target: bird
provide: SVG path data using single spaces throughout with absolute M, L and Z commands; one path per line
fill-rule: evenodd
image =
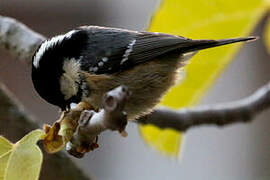
M 64 111 L 70 110 L 70 103 L 86 102 L 96 109 L 102 108 L 102 98 L 105 93 L 121 85 L 127 86 L 131 94 L 125 105 L 124 111 L 126 112 L 128 120 L 135 120 L 147 114 L 151 113 L 171 87 L 181 79 L 180 72 L 183 68 L 188 60 L 200 50 L 206 49 L 238 42 L 251 41 L 258 39 L 252 36 L 240 38 L 225 39 L 217 40 L 195 40 L 180 36 L 154 32 L 139 31 L 135 31 L 117 28 L 94 26 L 81 26 L 66 33 L 52 37 L 42 42 L 35 52 L 32 58 L 32 81 L 35 89 L 40 96 L 48 102 L 59 107 Z

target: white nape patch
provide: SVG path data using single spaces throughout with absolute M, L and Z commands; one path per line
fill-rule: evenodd
M 39 62 L 41 58 L 48 48 L 52 47 L 53 46 L 62 41 L 63 41 L 64 38 L 68 38 L 67 39 L 71 37 L 73 33 L 74 33 L 78 30 L 72 30 L 65 34 L 56 36 L 50 39 L 49 39 L 42 43 L 40 47 L 36 53 L 34 57 L 33 63 L 34 67 L 38 68 L 39 66 Z
M 123 56 L 123 58 L 120 63 L 121 65 L 126 61 L 128 60 L 128 57 L 133 50 L 133 47 L 136 42 L 136 39 L 135 39 L 133 40 L 132 40 L 130 44 L 127 46 L 127 50 L 125 52 Z
M 60 78 L 60 89 L 64 96 L 65 101 L 66 100 L 77 94 L 78 90 L 78 82 L 80 82 L 80 78 L 79 74 L 80 70 L 80 60 L 77 60 L 74 58 L 70 59 L 65 59 L 64 61 L 63 68 L 64 72 L 62 76 Z

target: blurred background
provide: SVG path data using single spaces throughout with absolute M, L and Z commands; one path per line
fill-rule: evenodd
M 88 154 L 82 159 L 73 159 L 82 169 L 94 179 L 105 180 L 122 180 L 126 179 L 133 180 L 143 179 L 148 180 L 176 180 L 180 179 L 197 180 L 270 180 L 270 112 L 269 110 L 258 116 L 251 124 L 239 124 L 223 128 L 209 126 L 192 129 L 187 132 L 179 161 L 161 155 L 144 144 L 139 135 L 136 124 L 129 123 L 127 131 L 130 135 L 126 138 L 120 137 L 118 133 L 104 132 L 99 139 L 100 148 Z M 48 37 L 67 31 L 81 25 L 94 25 L 120 27 L 135 30 L 145 30 L 149 22 L 151 15 L 159 4 L 159 0 L 106 0 L 102 1 L 98 0 L 77 1 L 69 0 L 48 0 L 44 1 L 30 0 L 25 1 L 13 0 L 0 0 L 0 15 L 16 18 L 34 30 Z M 236 100 L 248 96 L 258 88 L 270 80 L 270 60 L 261 39 L 253 43 L 245 44 L 238 54 L 202 100 L 200 104 L 211 104 Z M 0 49 L 0 81 L 7 85 L 10 89 L 26 107 L 29 111 L 45 123 L 51 123 L 59 117 L 58 109 L 42 100 L 34 90 L 32 85 L 29 66 L 14 59 L 6 52 Z M 264 19 L 252 34 L 262 36 L 262 26 L 266 23 Z

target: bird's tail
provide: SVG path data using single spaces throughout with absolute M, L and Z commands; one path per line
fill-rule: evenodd
M 258 39 L 258 37 L 252 36 L 249 37 L 241 38 L 226 39 L 216 40 L 193 40 L 186 45 L 185 47 L 181 47 L 181 51 L 184 53 L 188 53 L 189 52 L 201 50 L 209 48 L 211 48 L 224 45 L 229 44 L 240 42 L 247 42 L 254 41 Z

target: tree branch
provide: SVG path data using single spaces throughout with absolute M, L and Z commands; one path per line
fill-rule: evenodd
M 255 93 L 248 97 L 238 101 L 232 102 L 213 105 L 208 105 L 200 106 L 192 108 L 184 108 L 177 111 L 172 110 L 164 108 L 160 108 L 156 109 L 153 113 L 146 116 L 142 118 L 137 120 L 138 123 L 145 124 L 151 124 L 161 128 L 171 128 L 180 131 L 185 131 L 190 128 L 199 126 L 204 125 L 212 125 L 223 126 L 241 122 L 248 122 L 254 118 L 258 114 L 264 110 L 270 107 L 270 82 L 264 86 L 256 91 Z
M 27 60 L 29 63 L 34 52 L 41 43 L 45 38 L 45 37 L 37 33 L 30 29 L 26 26 L 18 21 L 12 18 L 1 16 L 0 17 L 0 46 L 7 50 L 14 56 L 19 59 L 23 60 Z

